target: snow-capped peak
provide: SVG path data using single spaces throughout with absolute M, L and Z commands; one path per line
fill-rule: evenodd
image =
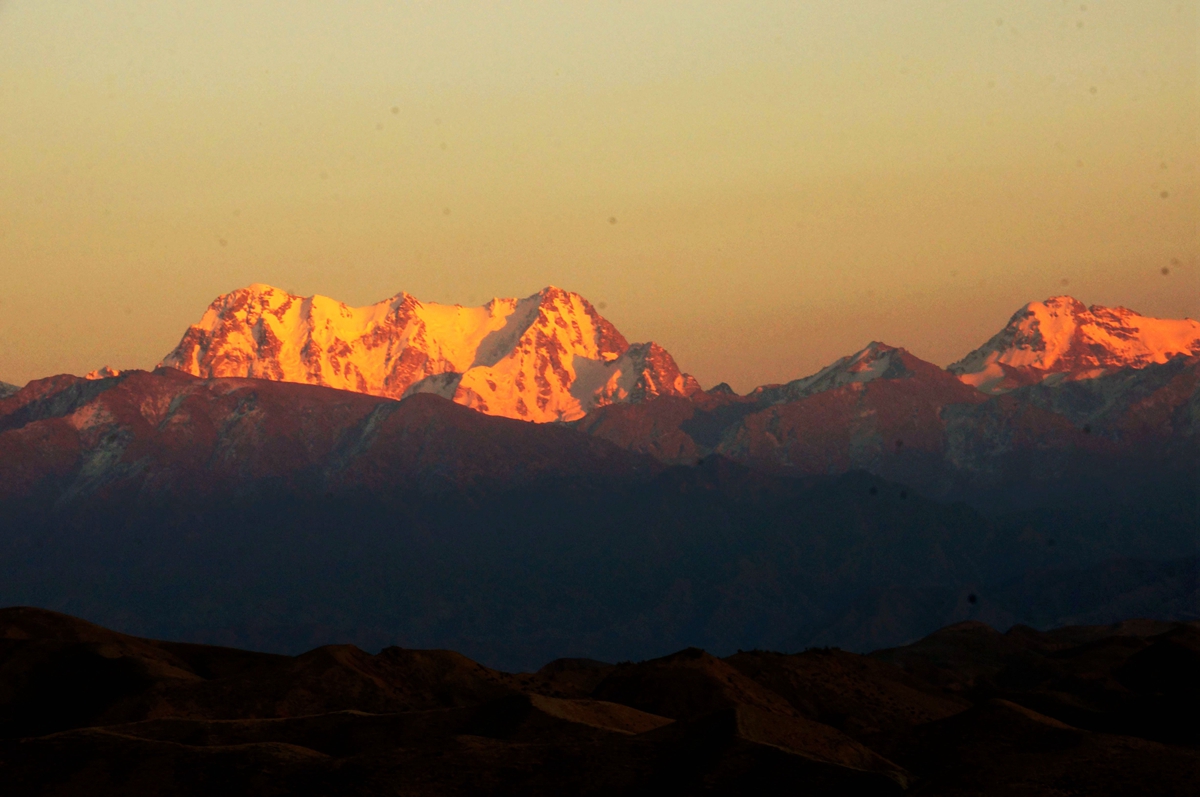
M 681 374 L 669 354 L 653 344 L 631 344 L 579 294 L 551 286 L 525 299 L 497 298 L 480 307 L 423 303 L 403 292 L 376 304 L 354 308 L 322 296 L 300 297 L 267 285 L 257 284 L 219 297 L 161 364 L 204 377 L 246 376 L 323 385 L 396 398 L 412 392 L 435 392 L 487 413 L 536 421 L 571 420 L 599 405 L 665 393 L 684 395 L 699 389 L 691 378 Z
M 860 351 L 840 359 L 812 375 L 781 385 L 768 385 L 757 388 L 751 395 L 761 402 L 771 404 L 794 401 L 848 384 L 868 382 L 878 379 L 896 379 L 912 377 L 914 373 L 912 364 L 917 360 L 904 349 L 893 347 L 878 341 L 873 341 Z
M 1041 302 L 1030 302 L 1014 314 L 1006 326 L 982 346 L 947 368 L 963 381 L 989 393 L 998 393 L 1053 378 L 1071 380 L 1089 378 L 1127 367 L 1140 368 L 1155 363 L 1162 363 L 1176 356 L 1200 353 L 1200 322 L 1190 319 L 1175 320 L 1146 317 L 1124 307 L 1087 306 L 1070 296 L 1055 296 Z

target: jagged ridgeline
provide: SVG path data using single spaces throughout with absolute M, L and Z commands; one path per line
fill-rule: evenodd
M 670 354 L 653 342 L 632 344 L 582 296 L 552 286 L 524 299 L 494 299 L 480 307 L 424 303 L 404 292 L 376 304 L 354 308 L 324 296 L 299 297 L 267 285 L 257 284 L 218 297 L 161 364 L 201 377 L 250 377 L 320 385 L 393 398 L 420 392 L 434 393 L 486 413 L 540 422 L 574 420 L 599 407 L 665 396 L 694 396 L 701 389 L 692 377 L 681 372 Z M 1058 296 L 1023 306 L 999 333 L 947 369 L 964 383 L 992 395 L 1027 385 L 1081 380 L 1200 353 L 1200 321 L 1149 318 L 1122 307 L 1087 306 L 1070 296 Z M 903 375 L 915 359 L 905 352 L 905 364 L 887 344 L 875 343 L 835 363 L 819 373 L 782 385 L 764 385 L 755 390 L 756 397 L 774 404 L 849 383 Z
M 323 296 L 299 297 L 266 285 L 254 285 L 219 297 L 161 364 L 203 377 L 252 377 L 327 386 L 393 398 L 419 393 L 433 393 L 489 414 L 541 422 L 577 419 L 598 406 L 665 395 L 685 396 L 700 391 L 695 379 L 681 372 L 670 355 L 654 343 L 631 344 L 580 295 L 551 286 L 525 299 L 495 299 L 480 307 L 424 303 L 404 292 L 377 304 L 354 308 Z

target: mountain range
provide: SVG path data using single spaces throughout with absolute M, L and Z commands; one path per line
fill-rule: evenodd
M 494 299 L 478 309 L 422 302 L 406 293 L 367 307 L 352 308 L 324 296 L 300 297 L 259 283 L 218 298 L 160 364 L 203 377 L 243 376 L 321 385 L 398 399 L 415 392 L 433 392 L 486 413 L 543 422 L 573 420 L 598 407 L 665 396 L 691 396 L 700 391 L 697 382 L 679 370 L 671 355 L 652 342 L 632 345 L 580 295 L 551 286 L 525 299 Z M 1086 306 L 1070 296 L 1058 296 L 1023 306 L 1000 332 L 946 370 L 989 395 L 1033 384 L 1086 379 L 1124 369 L 1164 363 L 1175 357 L 1200 354 L 1200 321 L 1149 318 L 1122 307 Z M 864 350 L 794 383 L 758 387 L 752 395 L 768 403 L 781 403 L 848 383 L 897 378 L 907 366 L 894 359 L 885 344 L 874 343 Z
M 252 377 L 320 385 L 395 398 L 425 392 L 440 395 L 485 413 L 540 422 L 574 420 L 597 407 L 616 402 L 645 400 L 660 395 L 688 396 L 700 390 L 694 378 L 681 373 L 670 355 L 654 343 L 631 345 L 584 297 L 551 286 L 525 299 L 495 299 L 478 309 L 421 302 L 405 293 L 368 307 L 352 308 L 322 296 L 302 298 L 265 285 L 253 285 L 218 298 L 161 364 L 203 377 Z
M 1131 611 L 1169 621 L 1200 618 L 1196 554 L 1200 350 L 1194 321 L 1159 320 L 1058 297 L 1025 306 L 997 336 L 947 370 L 877 341 L 810 376 L 739 395 L 722 384 L 705 392 L 655 343 L 630 344 L 581 297 L 555 288 L 473 309 L 422 304 L 406 294 L 364 309 L 255 285 L 219 298 L 156 370 L 50 376 L 0 398 L 0 603 L 45 606 L 144 635 L 294 652 L 325 642 L 454 648 L 494 666 L 525 667 L 561 654 L 616 660 L 654 656 L 694 644 L 715 651 L 828 643 L 861 650 L 905 643 L 950 622 L 979 619 L 999 626 L 1118 621 Z

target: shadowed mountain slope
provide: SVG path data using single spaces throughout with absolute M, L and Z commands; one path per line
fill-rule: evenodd
M 662 470 L 655 462 L 555 426 L 488 418 L 435 396 L 419 395 L 402 402 L 345 391 L 257 379 L 197 379 L 170 368 L 153 372 L 127 371 L 115 377 L 91 380 L 63 377 L 41 380 L 0 403 L 0 499 L 53 491 L 59 503 L 133 488 L 145 499 L 157 495 L 193 500 L 216 489 L 242 489 L 245 485 L 270 481 L 289 489 L 344 485 L 370 488 L 378 475 L 416 491 L 507 489 L 540 481 L 579 478 L 630 478 Z
M 1050 538 L 1086 538 L 1110 556 L 1169 558 L 1195 553 L 1195 514 L 1199 501 L 1200 444 L 1195 436 L 1200 410 L 1200 358 L 1183 356 L 1074 381 L 1028 385 L 991 397 L 901 350 L 875 345 L 805 380 L 741 397 L 722 392 L 690 400 L 666 398 L 640 404 L 604 407 L 575 423 L 580 430 L 673 464 L 694 463 L 714 453 L 778 475 L 831 474 L 860 468 L 939 500 L 964 501 L 991 516 Z M 1088 566 L 1102 557 L 1042 561 L 1040 552 L 1027 566 Z
M 711 454 L 698 466 L 673 466 L 571 427 L 490 417 L 432 395 L 418 395 L 401 401 L 308 385 L 252 379 L 200 379 L 164 369 L 91 379 L 57 377 L 32 383 L 0 405 L 0 600 L 64 610 L 137 633 L 290 652 L 344 639 L 372 649 L 393 645 L 454 648 L 494 665 L 524 668 L 553 657 L 645 658 L 690 645 L 725 653 L 741 648 L 817 643 L 862 649 L 906 642 L 960 616 L 944 607 L 978 592 L 990 622 L 1051 624 L 1116 608 L 1104 590 L 1084 590 L 1091 603 L 1063 604 L 1054 580 L 1026 580 L 1023 593 L 998 602 L 997 587 L 1035 570 L 1094 568 L 1119 557 L 1176 558 L 1194 550 L 1194 503 L 1186 502 L 1186 469 L 1167 476 L 1147 465 L 1087 504 L 1071 504 L 1101 484 L 1076 474 L 1076 492 L 1061 491 L 1056 508 L 994 518 L 860 472 L 797 478 L 792 468 L 751 468 Z M 834 436 L 852 434 L 820 422 L 818 410 L 849 398 L 902 426 L 922 417 L 939 426 L 930 446 L 943 446 L 953 424 L 916 364 L 890 349 L 909 375 L 853 383 L 761 410 Z M 687 410 L 693 420 L 758 406 L 719 390 L 697 397 L 610 408 Z M 1128 603 L 1129 608 L 1168 620 L 1187 617 L 1187 596 L 1163 581 L 1161 602 Z M 1174 362 L 1144 369 L 1178 369 L 1150 394 L 1174 390 L 1192 372 Z M 1012 504 L 1031 493 L 999 474 L 997 498 Z M 879 462 L 920 462 L 920 437 Z M 987 400 L 973 392 L 968 411 L 1001 402 L 1046 413 L 1009 395 Z M 1097 447 L 1112 444 L 1107 432 L 1084 433 L 1064 419 L 1067 430 Z M 1073 459 L 1095 469 L 1106 461 L 1092 448 Z M 971 390 L 938 371 L 938 390 Z M 879 618 L 879 606 L 906 607 L 899 618 Z M 927 409 L 904 416 L 904 396 Z M 782 450 L 803 451 L 808 432 Z M 1120 589 L 1138 595 L 1135 578 Z

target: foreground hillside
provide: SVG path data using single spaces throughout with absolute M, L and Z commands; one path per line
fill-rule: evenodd
M 862 794 L 1192 794 L 1200 767 L 1200 740 L 1193 720 L 1200 705 L 1194 674 L 1200 667 L 1200 625 L 1143 621 L 1040 632 L 1021 626 L 1003 635 L 978 622 L 950 626 L 912 645 L 862 656 L 824 647 L 793 655 L 747 650 L 721 659 L 695 648 L 645 662 L 612 664 L 583 659 L 559 659 L 530 674 L 490 670 L 454 652 L 387 648 L 374 655 L 349 645 L 325 646 L 294 657 L 130 637 L 54 612 L 12 607 L 0 611 L 0 779 L 6 795 L 409 794 L 815 793 Z

